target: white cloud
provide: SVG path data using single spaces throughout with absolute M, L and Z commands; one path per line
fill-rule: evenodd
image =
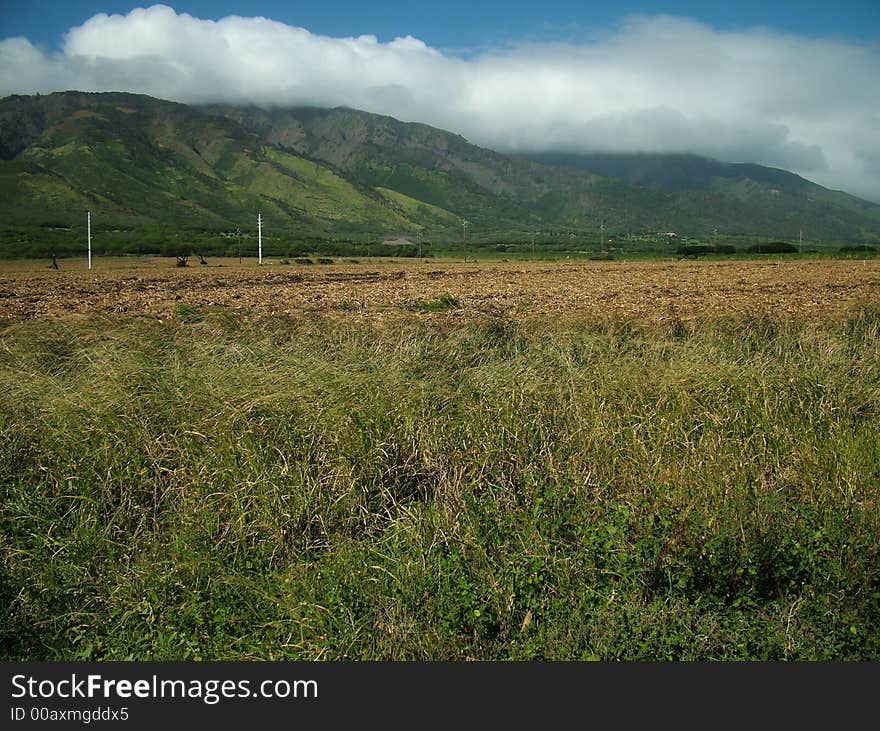
M 48 53 L 20 37 L 0 41 L 0 95 L 75 89 L 88 91 L 127 90 L 187 103 L 226 102 L 277 106 L 290 105 L 349 106 L 431 124 L 462 134 L 475 143 L 506 151 L 526 150 L 695 152 L 731 161 L 751 161 L 790 169 L 820 183 L 880 200 L 880 47 L 838 39 L 804 38 L 762 30 L 719 31 L 692 21 L 664 16 L 632 18 L 614 31 L 580 44 L 520 44 L 464 59 L 442 53 L 409 36 L 383 44 L 374 37 L 331 38 L 263 18 L 226 17 L 218 21 L 201 20 L 159 5 L 121 15 L 97 15 L 67 33 L 61 52 Z

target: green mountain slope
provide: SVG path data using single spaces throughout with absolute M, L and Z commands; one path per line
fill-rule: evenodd
M 415 231 L 419 226 L 376 191 L 362 189 L 318 162 L 306 160 L 272 145 L 228 119 L 202 113 L 198 109 L 135 95 L 66 93 L 42 97 L 11 97 L 0 101 L 0 204 L 6 247 L 33 239 L 30 227 L 41 227 L 41 238 L 53 237 L 46 231 L 80 227 L 86 209 L 91 210 L 96 227 L 125 240 L 124 232 L 137 232 L 137 242 L 210 236 L 252 227 L 257 212 L 261 212 L 269 225 L 280 231 L 324 235 L 334 232 Z
M 470 144 L 460 136 L 422 124 L 401 122 L 393 118 L 346 108 L 326 109 L 304 108 L 269 110 L 214 106 L 209 111 L 233 119 L 271 142 L 324 162 L 367 187 L 388 189 L 447 211 L 474 224 L 474 230 L 516 230 L 543 231 L 556 228 L 596 232 L 603 222 L 611 230 L 649 230 L 692 219 L 690 214 L 670 211 L 668 194 L 641 189 L 626 183 L 580 170 L 565 169 L 510 157 Z
M 330 110 L 306 108 L 265 111 L 251 108 L 212 107 L 210 111 L 233 119 L 271 142 L 325 163 L 366 187 L 390 190 L 469 220 L 479 226 L 518 225 L 540 225 L 541 219 L 530 208 L 522 183 L 531 184 L 537 196 L 549 190 L 546 184 L 532 180 L 520 170 L 530 166 L 469 144 L 461 137 L 422 124 L 406 124 L 391 118 L 344 108 Z
M 810 241 L 880 241 L 880 207 L 819 186 L 789 173 L 753 165 L 726 165 L 686 155 L 675 161 L 644 156 L 615 159 L 561 157 L 539 161 L 506 156 L 471 144 L 457 134 L 346 108 L 328 109 L 302 108 L 267 110 L 226 106 L 192 107 L 133 94 L 65 92 L 46 96 L 12 96 L 0 101 L 0 257 L 79 249 L 85 211 L 89 210 L 105 251 L 153 251 L 159 246 L 233 248 L 237 230 L 252 236 L 257 212 L 263 213 L 269 238 L 279 250 L 295 241 L 340 239 L 372 243 L 383 236 L 421 233 L 431 240 L 458 241 L 466 219 L 473 240 L 501 242 L 567 236 L 589 245 L 596 242 L 600 225 L 611 236 L 676 231 L 693 238 L 709 236 L 716 228 L 728 237 L 759 235 L 792 239 L 803 229 Z
M 848 240 L 877 240 L 880 227 L 880 206 L 817 185 L 788 172 L 751 164 L 727 165 L 695 156 L 589 156 L 551 155 L 512 158 L 470 144 L 460 136 L 422 125 L 345 108 L 331 109 L 298 108 L 267 111 L 252 108 L 212 107 L 210 111 L 233 119 L 276 144 L 323 161 L 368 186 L 382 186 L 441 207 L 480 224 L 499 227 L 564 227 L 575 230 L 595 230 L 601 224 L 616 232 L 681 231 L 704 237 L 718 227 L 730 235 L 758 235 L 794 238 L 804 229 L 813 239 Z
M 829 190 L 788 171 L 747 163 L 727 163 L 691 154 L 617 154 L 603 153 L 587 154 L 541 153 L 527 156 L 546 164 L 587 170 L 659 191 L 668 191 L 681 201 L 709 194 L 726 202 L 736 202 L 748 207 L 762 217 L 776 222 L 775 229 L 784 228 L 791 237 L 792 227 L 809 231 L 818 238 L 823 236 L 845 239 L 877 239 L 877 231 L 880 226 L 880 206 L 840 191 Z

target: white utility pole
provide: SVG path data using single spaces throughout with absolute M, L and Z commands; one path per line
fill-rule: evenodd
M 799 232 L 799 248 L 798 246 L 799 253 L 802 253 L 802 228 Z
M 261 215 L 262 214 L 258 213 L 258 264 L 262 266 L 262 222 Z
M 605 254 L 605 245 L 604 226 L 603 222 L 600 226 L 600 235 L 601 253 Z
M 90 211 L 87 211 L 87 253 L 88 269 L 91 270 L 92 268 L 91 243 L 90 215 Z
M 466 219 L 462 221 L 463 229 L 464 254 L 465 264 L 467 261 L 467 228 L 469 223 Z

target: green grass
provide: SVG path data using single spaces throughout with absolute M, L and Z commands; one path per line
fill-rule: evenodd
M 415 311 L 432 312 L 437 312 L 450 309 L 455 309 L 460 307 L 460 303 L 458 299 L 449 294 L 443 294 L 434 299 L 414 302 L 409 308 Z
M 759 318 L 647 329 L 609 320 L 570 331 L 493 320 L 465 325 L 333 325 L 319 319 L 250 321 L 218 310 L 181 307 L 176 320 L 37 321 L 14 324 L 0 332 L 0 655 L 5 659 L 693 659 L 880 660 L 880 311 L 868 308 L 820 325 Z

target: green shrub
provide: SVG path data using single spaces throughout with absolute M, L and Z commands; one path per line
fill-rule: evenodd
M 768 254 L 783 254 L 798 253 L 798 248 L 790 243 L 782 242 L 770 242 L 768 243 L 757 243 L 747 248 L 748 253 Z
M 410 305 L 410 309 L 420 311 L 432 312 L 450 309 L 459 308 L 461 305 L 458 299 L 449 294 L 444 294 L 432 300 L 422 301 L 416 302 Z

